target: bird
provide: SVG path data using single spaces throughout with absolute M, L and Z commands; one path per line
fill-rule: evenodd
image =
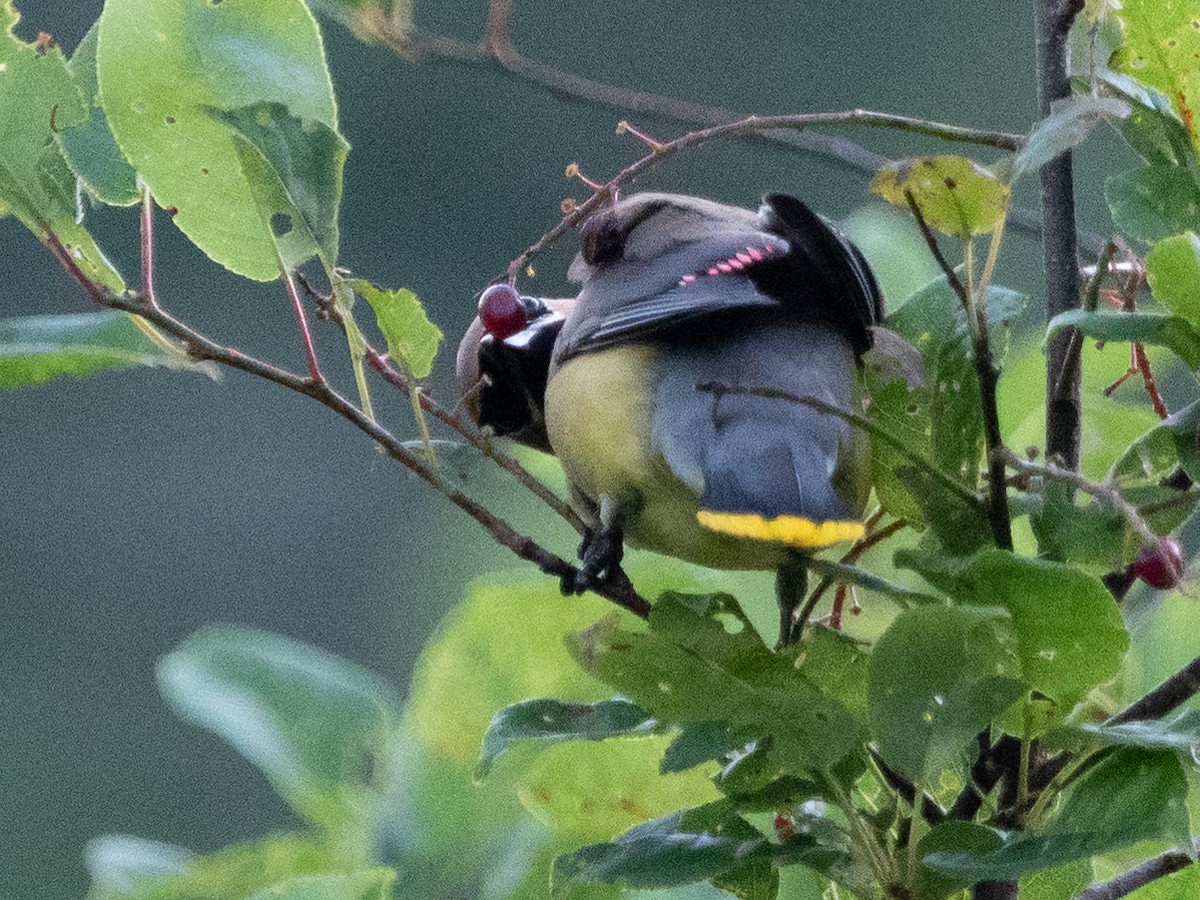
M 496 430 L 555 454 L 566 474 L 572 502 L 588 526 L 573 590 L 581 592 L 617 574 L 626 543 L 713 568 L 775 570 L 782 645 L 799 638 L 795 614 L 807 589 L 807 559 L 817 551 L 864 535 L 862 515 L 870 488 L 868 435 L 828 408 L 852 412 L 861 407 L 860 362 L 884 313 L 878 281 L 857 246 L 800 200 L 784 194 L 768 194 L 756 211 L 683 194 L 639 193 L 613 202 L 590 216 L 581 228 L 581 248 L 567 275 L 582 286 L 574 300 L 542 301 L 515 295 L 524 313 L 494 334 L 464 342 L 459 358 L 477 359 L 488 383 L 476 409 L 477 422 L 495 425 L 505 414 L 520 413 Z

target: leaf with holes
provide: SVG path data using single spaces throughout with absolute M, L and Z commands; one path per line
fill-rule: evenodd
M 52 137 L 55 130 L 79 126 L 87 119 L 87 109 L 73 81 L 62 53 L 56 46 L 44 51 L 18 39 L 12 31 L 19 17 L 9 0 L 0 0 L 0 75 L 4 79 L 0 97 L 0 139 L 0 212 L 9 211 L 46 244 L 56 240 L 66 255 L 89 280 L 115 291 L 124 290 L 124 282 L 81 222 L 76 203 L 76 181 Z
M 766 646 L 734 599 L 726 595 L 689 596 L 669 593 L 659 598 L 651 612 L 649 632 L 627 630 L 611 616 L 569 640 L 569 648 L 582 667 L 632 700 L 666 726 L 687 727 L 720 723 L 728 724 L 732 749 L 754 739 L 770 739 L 770 756 L 780 771 L 799 773 L 825 770 L 848 756 L 858 744 L 863 726 L 840 701 L 824 693 L 806 672 L 807 665 L 795 665 L 786 654 L 775 654 Z
M 1055 715 L 1064 716 L 1088 691 L 1115 676 L 1130 642 L 1117 606 L 1099 580 L 1067 565 L 1018 557 L 1009 552 L 992 548 L 965 559 L 903 549 L 896 554 L 896 565 L 912 569 L 958 602 L 1007 610 L 1011 624 L 1002 642 L 1020 659 L 1019 671 L 1008 673 L 1020 679 L 1027 689 L 1038 691 L 1056 703 Z
M 350 147 L 343 137 L 323 122 L 298 119 L 280 103 L 260 103 L 232 110 L 210 109 L 210 115 L 230 128 L 242 170 L 258 208 L 260 218 L 270 232 L 282 264 L 289 272 L 316 255 L 328 271 L 336 265 L 339 245 L 338 212 L 343 190 L 343 170 Z
M 868 689 L 872 735 L 883 759 L 893 769 L 920 784 L 930 784 L 943 770 L 961 764 L 965 748 L 975 736 L 1022 695 L 1024 686 L 1010 674 L 1014 667 L 997 638 L 998 622 L 1006 616 L 1001 609 L 926 607 L 903 612 L 880 638 L 871 656 Z
M 336 106 L 320 36 L 312 14 L 302 0 L 108 0 L 101 15 L 97 61 L 101 104 L 118 145 L 161 205 L 175 208 L 174 223 L 212 259 L 240 275 L 266 281 L 279 277 L 279 268 L 271 230 L 259 214 L 259 206 L 242 164 L 233 131 L 210 114 L 210 110 L 238 110 L 260 103 L 282 104 L 295 119 L 323 124 L 330 132 L 337 132 Z

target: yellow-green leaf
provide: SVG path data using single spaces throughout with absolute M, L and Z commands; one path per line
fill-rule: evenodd
M 349 283 L 353 290 L 365 299 L 374 309 L 380 331 L 384 334 L 391 359 L 404 367 L 412 378 L 423 378 L 429 375 L 443 334 L 428 318 L 416 294 L 406 289 L 384 290 L 363 279 L 354 279 Z
M 1197 129 L 1196 115 L 1200 99 L 1200 8 L 1194 0 L 1124 0 L 1122 8 L 1117 14 L 1122 26 L 1124 41 L 1113 56 L 1111 66 L 1168 95 L 1188 131 L 1194 146 L 1200 149 L 1200 134 Z
M 890 203 L 904 208 L 908 206 L 907 196 L 910 192 L 928 224 L 946 234 L 965 237 L 992 232 L 1003 221 L 1010 194 L 1010 188 L 988 169 L 965 157 L 943 155 L 902 160 L 882 169 L 872 183 L 872 190 Z

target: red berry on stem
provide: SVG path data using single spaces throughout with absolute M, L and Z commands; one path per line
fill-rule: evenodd
M 486 289 L 480 298 L 478 306 L 480 317 L 485 329 L 497 340 L 502 341 L 525 328 L 528 323 L 528 316 L 515 289 L 507 284 L 496 284 Z
M 1143 548 L 1139 551 L 1132 565 L 1134 575 L 1152 587 L 1159 589 L 1168 589 L 1176 587 L 1183 579 L 1185 565 L 1181 547 L 1174 538 L 1159 538 L 1156 546 Z

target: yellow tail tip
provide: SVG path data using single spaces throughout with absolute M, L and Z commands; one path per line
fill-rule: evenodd
M 858 540 L 865 534 L 865 526 L 859 521 L 828 520 L 820 523 L 800 516 L 784 515 L 768 519 L 755 513 L 734 513 L 699 510 L 696 518 L 702 526 L 711 530 L 735 536 L 777 542 L 800 548 L 819 548 L 842 542 Z

